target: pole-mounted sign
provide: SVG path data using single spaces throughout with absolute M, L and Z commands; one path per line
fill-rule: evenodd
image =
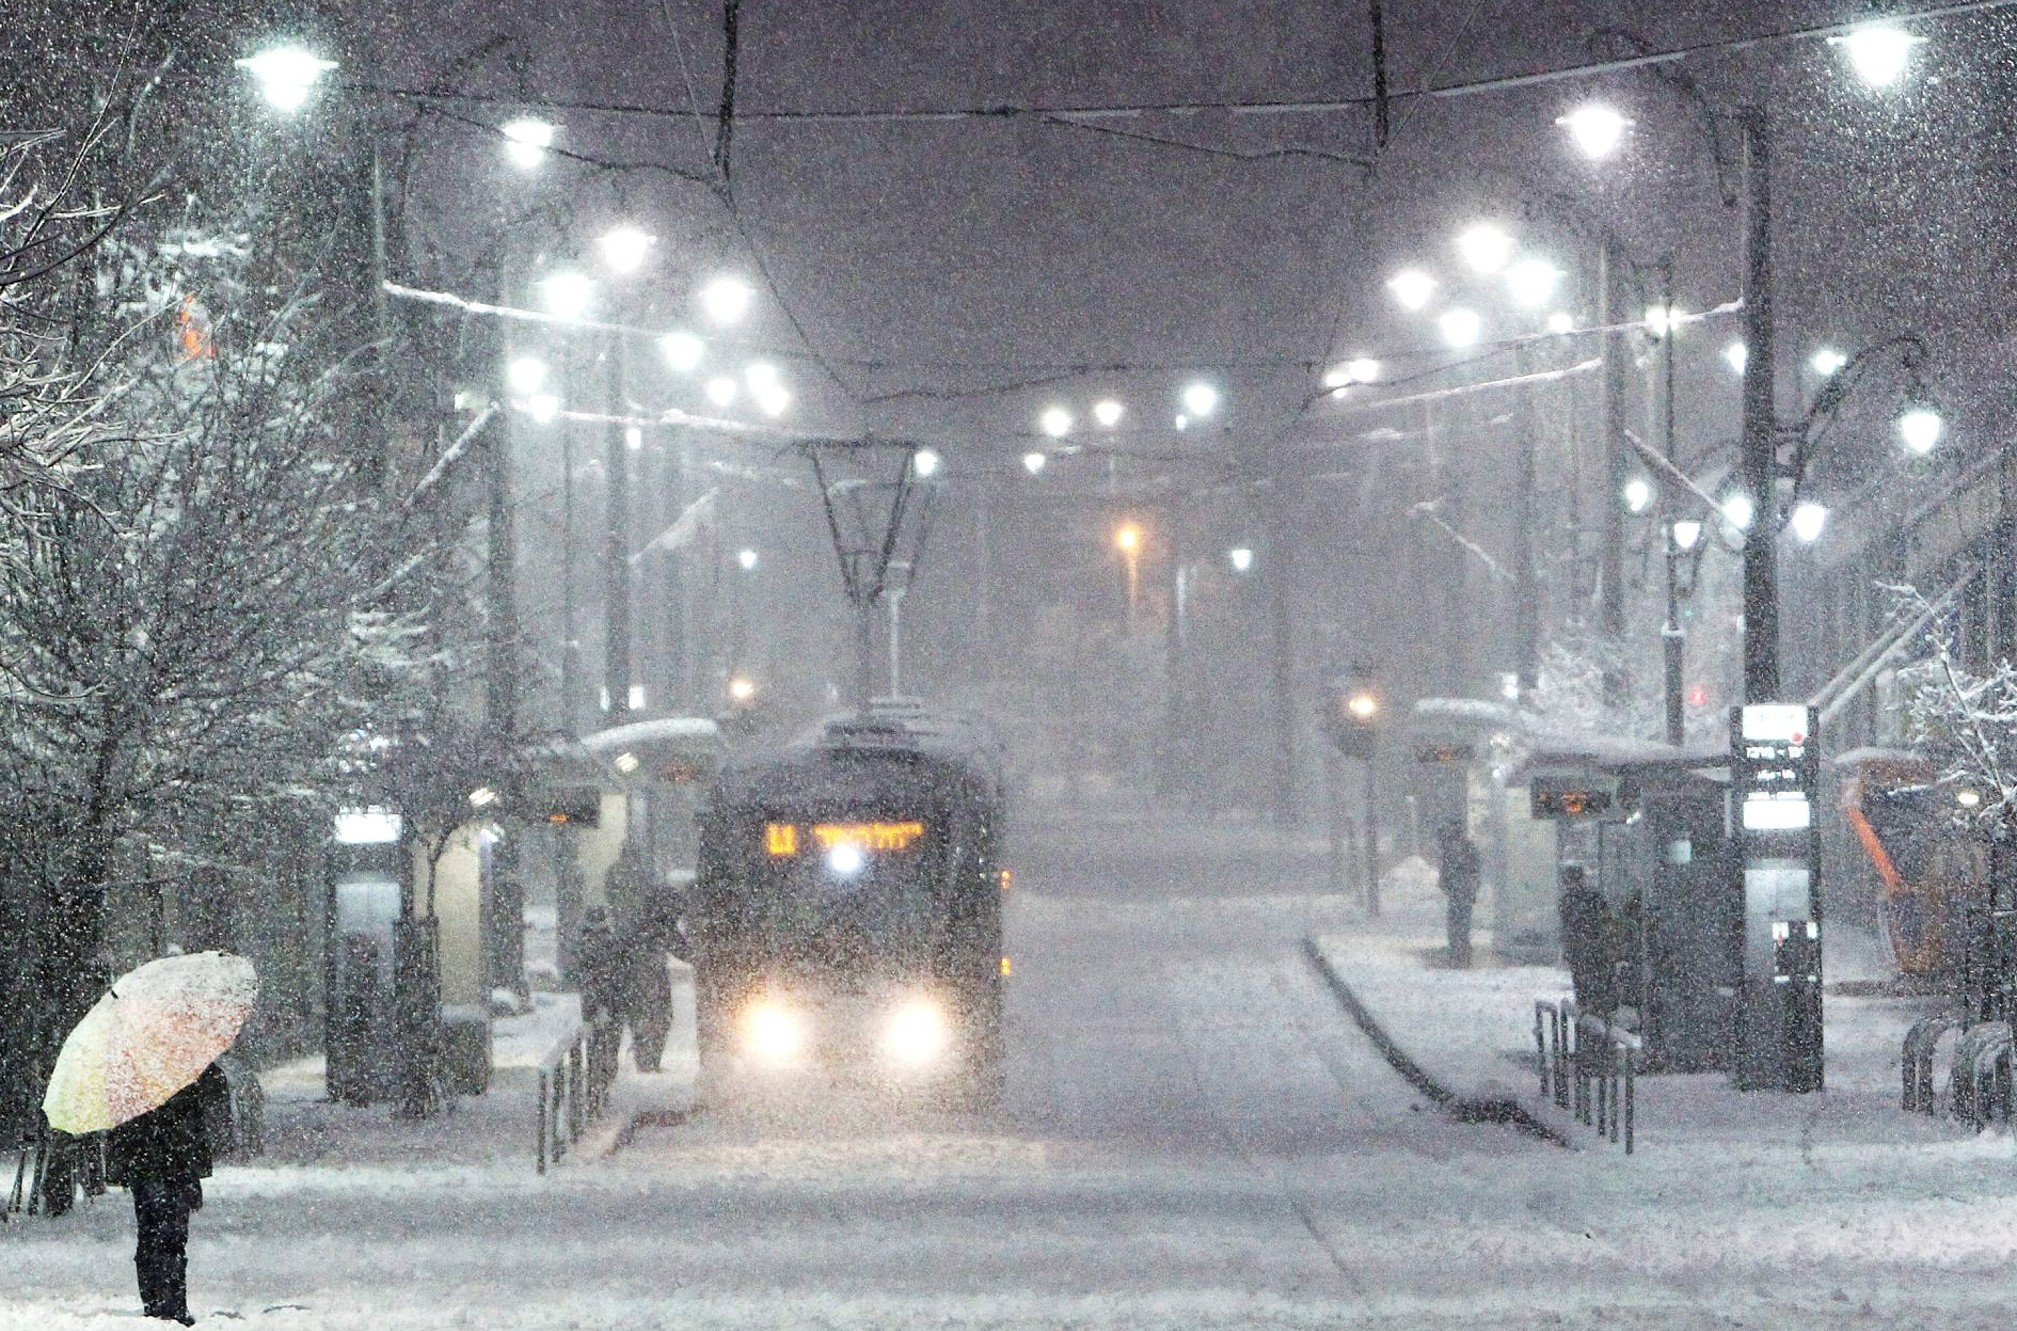
M 1742 987 L 1736 1001 L 1736 1083 L 1743 1089 L 1818 1091 L 1823 1085 L 1818 826 L 1815 817 L 1819 771 L 1816 709 L 1802 705 L 1754 704 L 1733 709 L 1730 801 L 1741 858 L 1743 921 Z

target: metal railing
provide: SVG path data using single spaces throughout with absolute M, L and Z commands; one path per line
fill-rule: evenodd
M 610 1087 L 615 1080 L 621 1027 L 602 1016 L 577 1025 L 542 1059 L 537 1072 L 538 1103 L 537 1112 L 536 1170 L 542 1176 L 550 1163 L 558 1163 L 601 1113 Z
M 1642 1045 L 1638 1035 L 1592 1014 L 1581 1013 L 1572 999 L 1536 1001 L 1534 1027 L 1541 1095 L 1614 1143 L 1621 1143 L 1627 1155 L 1635 1150 L 1636 1088 L 1635 1062 Z

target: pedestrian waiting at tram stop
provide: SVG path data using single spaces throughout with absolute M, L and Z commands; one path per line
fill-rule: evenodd
M 1472 917 L 1480 886 L 1480 858 L 1477 846 L 1467 837 L 1462 821 L 1452 820 L 1442 825 L 1438 833 L 1439 885 L 1446 897 L 1446 931 L 1448 964 L 1453 968 L 1469 968 L 1472 963 Z

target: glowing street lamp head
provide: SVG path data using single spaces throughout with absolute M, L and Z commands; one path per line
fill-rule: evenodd
M 1123 404 L 1114 399 L 1104 399 L 1094 405 L 1093 412 L 1094 418 L 1101 427 L 1111 429 L 1117 425 L 1124 414 Z
M 1575 330 L 1575 317 L 1566 311 L 1555 311 L 1548 316 L 1546 325 L 1549 332 L 1556 335 L 1565 335 Z
M 1254 551 L 1248 547 L 1235 547 L 1228 552 L 1229 561 L 1235 572 L 1245 573 L 1251 570 L 1254 562 Z
M 1139 551 L 1143 542 L 1144 534 L 1140 526 L 1131 522 L 1120 526 L 1114 533 L 1114 544 L 1122 554 L 1132 556 Z
M 1369 721 L 1379 712 L 1379 700 L 1371 691 L 1361 690 L 1351 695 L 1346 704 L 1347 709 L 1352 716 L 1360 721 Z
M 1562 273 L 1552 264 L 1541 258 L 1526 258 L 1512 264 L 1506 271 L 1506 279 L 1510 295 L 1517 304 L 1532 309 L 1543 307 L 1552 299 Z
M 704 391 L 709 403 L 718 408 L 725 408 L 733 404 L 739 394 L 739 385 L 731 375 L 717 375 L 709 380 L 705 386 Z
M 1181 400 L 1186 414 L 1194 418 L 1210 415 L 1218 405 L 1220 398 L 1218 390 L 1210 384 L 1200 381 L 1187 386 L 1182 390 Z
M 266 101 L 279 111 L 290 112 L 300 109 L 307 101 L 324 75 L 338 67 L 337 62 L 323 59 L 297 45 L 285 45 L 266 49 L 252 56 L 235 60 L 235 65 L 252 75 Z
M 1722 356 L 1734 373 L 1743 374 L 1748 363 L 1748 348 L 1743 341 L 1733 341 L 1724 348 Z
M 548 312 L 563 320 L 578 321 L 586 317 L 594 302 L 595 284 L 583 274 L 571 272 L 553 274 L 540 283 L 541 299 Z
M 537 424 L 548 424 L 558 417 L 562 407 L 562 401 L 558 396 L 550 393 L 540 393 L 530 396 L 525 405 L 526 411 Z
M 1438 327 L 1445 344 L 1454 349 L 1463 349 L 1474 345 L 1481 339 L 1483 326 L 1480 316 L 1470 309 L 1457 308 L 1447 311 L 1438 318 Z
M 1944 433 L 1944 422 L 1939 412 L 1930 406 L 1917 405 L 1909 408 L 1898 417 L 1897 426 L 1903 446 L 1913 454 L 1923 456 L 1937 447 Z
M 705 354 L 705 343 L 697 336 L 685 330 L 674 330 L 663 335 L 659 340 L 659 349 L 668 366 L 679 373 L 692 373 L 699 365 Z
M 754 681 L 746 676 L 737 675 L 729 680 L 727 689 L 730 699 L 737 704 L 747 704 L 753 700 L 758 689 Z
M 505 139 L 505 155 L 511 164 L 525 171 L 535 170 L 541 165 L 554 139 L 555 128 L 551 123 L 535 117 L 522 117 L 505 123 L 499 129 Z
M 1599 103 L 1588 103 L 1559 118 L 1556 123 L 1567 129 L 1578 150 L 1587 158 L 1597 161 L 1609 157 L 1617 150 L 1627 129 L 1634 123 L 1612 107 Z
M 1846 34 L 1829 38 L 1830 44 L 1839 46 L 1845 51 L 1852 69 L 1860 80 L 1870 87 L 1882 89 L 1896 84 L 1906 71 L 1914 48 L 1926 40 L 1890 24 L 1876 23 L 1857 27 Z
M 1790 528 L 1797 539 L 1803 543 L 1811 544 L 1820 538 L 1830 512 L 1823 504 L 1809 501 L 1796 505 L 1790 516 Z
M 1831 377 L 1847 365 L 1848 357 L 1837 350 L 1827 347 L 1818 348 L 1811 356 L 1809 363 L 1814 372 L 1823 377 Z
M 1062 406 L 1051 406 L 1042 412 L 1039 419 L 1040 428 L 1043 433 L 1053 438 L 1061 438 L 1070 433 L 1074 423 L 1071 412 Z
M 1721 511 L 1725 520 L 1733 527 L 1740 531 L 1748 530 L 1755 518 L 1755 505 L 1749 493 L 1738 491 L 1727 496 L 1722 503 Z
M 619 274 L 631 274 L 643 265 L 656 238 L 634 226 L 620 225 L 604 233 L 598 243 L 605 262 L 611 270 Z
M 1623 491 L 1623 495 L 1628 511 L 1634 514 L 1643 513 L 1650 507 L 1655 497 L 1655 493 L 1651 484 L 1642 477 L 1635 477 L 1627 481 Z
M 1502 272 L 1512 261 L 1515 250 L 1515 243 L 1512 237 L 1500 227 L 1486 223 L 1472 226 L 1459 235 L 1456 244 L 1460 256 L 1468 267 L 1477 274 L 1488 276 Z
M 1438 286 L 1436 279 L 1420 269 L 1409 268 L 1395 274 L 1387 283 L 1388 289 L 1398 304 L 1408 311 L 1418 312 L 1426 308 L 1433 298 Z
M 509 392 L 514 396 L 525 397 L 538 392 L 547 382 L 548 368 L 545 362 L 536 356 L 518 356 L 509 362 L 506 368 L 506 379 Z
M 711 321 L 724 325 L 738 323 L 748 312 L 754 293 L 750 285 L 739 277 L 725 275 L 716 278 L 702 288 L 699 297 L 703 310 Z
M 1023 455 L 1022 464 L 1027 473 L 1033 476 L 1040 474 L 1047 465 L 1047 455 L 1040 451 L 1030 451 Z
M 760 559 L 759 552 L 753 548 L 742 548 L 737 555 L 737 562 L 740 568 L 745 571 L 752 571 L 758 566 Z
M 1685 519 L 1672 523 L 1672 533 L 1675 546 L 1683 552 L 1692 550 L 1701 536 L 1702 524 L 1699 520 Z
M 928 479 L 936 475 L 942 467 L 942 458 L 933 448 L 923 448 L 916 451 L 911 457 L 911 468 L 915 476 L 920 479 Z

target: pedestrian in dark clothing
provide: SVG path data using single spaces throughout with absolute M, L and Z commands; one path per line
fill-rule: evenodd
M 1448 961 L 1453 968 L 1469 968 L 1472 962 L 1471 930 L 1474 907 L 1479 892 L 1481 872 L 1479 851 L 1466 835 L 1462 824 L 1454 821 L 1443 825 L 1438 836 L 1439 866 L 1439 885 L 1446 896 L 1446 932 Z
M 196 1080 L 162 1105 L 112 1129 L 107 1138 L 107 1181 L 127 1187 L 134 1200 L 137 1234 L 135 1264 L 145 1316 L 193 1325 L 186 1298 L 186 1251 L 190 1214 L 203 1206 L 202 1180 L 213 1172 L 208 1115 L 228 1112 L 229 1086 L 214 1062 Z
M 587 908 L 576 947 L 583 1020 L 592 1022 L 600 1018 L 619 1023 L 623 1014 L 623 969 L 618 940 L 606 908 L 598 905 Z
M 1582 865 L 1565 865 L 1561 870 L 1560 912 L 1563 959 L 1571 975 L 1577 1006 L 1583 1011 L 1608 1017 L 1616 1010 L 1617 1002 L 1611 910 L 1599 891 L 1590 885 Z

